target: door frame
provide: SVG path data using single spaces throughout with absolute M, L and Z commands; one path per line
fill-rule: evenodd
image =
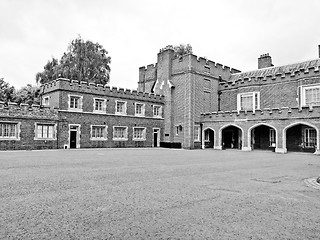
M 160 128 L 153 128 L 152 143 L 152 145 L 153 147 L 160 147 Z M 155 146 L 154 139 L 154 134 L 157 133 L 157 141 L 156 146 Z
M 71 131 L 73 131 L 77 133 L 76 136 L 76 148 L 80 148 L 80 129 L 81 125 L 79 124 L 69 124 L 68 139 L 68 148 L 70 149 L 71 133 Z M 75 127 L 75 129 L 71 129 L 71 127 Z

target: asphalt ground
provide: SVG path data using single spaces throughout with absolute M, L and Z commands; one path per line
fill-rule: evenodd
M 0 152 L 0 239 L 320 239 L 320 187 L 313 181 L 320 173 L 320 157 L 310 154 L 297 153 L 281 154 L 259 151 L 247 152 L 228 150 L 223 151 L 213 150 L 128 149 L 91 149 L 87 150 L 68 150 Z

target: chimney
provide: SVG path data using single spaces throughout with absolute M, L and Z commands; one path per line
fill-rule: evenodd
M 258 69 L 266 68 L 271 67 L 273 67 L 271 56 L 270 57 L 268 52 L 267 54 L 262 54 L 258 59 Z

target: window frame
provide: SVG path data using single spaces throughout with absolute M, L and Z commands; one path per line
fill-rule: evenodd
M 83 96 L 71 94 L 69 94 L 68 97 L 68 110 L 77 112 L 81 112 L 83 111 L 82 106 L 83 108 Z M 71 107 L 71 99 L 73 98 L 77 98 L 79 102 L 78 101 L 78 106 L 77 108 Z
M 307 148 L 314 148 L 317 144 L 317 133 L 316 129 L 309 127 L 308 127 L 304 129 L 304 146 Z M 309 136 L 311 131 L 314 131 L 315 135 L 314 138 Z M 314 141 L 311 140 L 314 139 Z
M 118 115 L 127 115 L 127 101 L 120 100 L 116 100 L 115 103 L 115 114 Z M 122 110 L 121 112 L 117 111 L 118 109 L 118 103 L 123 103 Z
M 44 96 L 46 97 L 43 97 L 42 101 L 42 105 L 45 106 L 49 106 L 49 102 L 50 98 L 49 96 Z
M 113 136 L 112 140 L 115 141 L 127 141 L 128 139 L 128 126 L 113 126 Z M 115 137 L 115 129 L 117 128 L 124 128 L 124 137 L 121 138 Z
M 314 106 L 320 106 L 320 100 L 318 104 L 307 104 L 306 101 L 306 90 L 315 89 L 319 89 L 320 92 L 320 85 L 318 84 L 314 84 L 312 85 L 307 85 L 301 86 L 300 97 L 301 95 L 301 100 L 300 105 L 301 107 Z
M 98 113 L 105 113 L 106 111 L 106 99 L 102 98 L 94 98 L 93 105 L 93 112 Z M 97 101 L 102 102 L 101 109 L 100 111 L 100 109 L 96 109 L 96 103 Z
M 193 138 L 194 142 L 200 142 L 200 126 L 199 125 L 195 125 L 193 131 L 194 129 Z M 197 139 L 196 137 L 197 135 Z
M 269 147 L 275 147 L 276 145 L 276 130 L 272 128 L 270 128 L 269 131 Z
M 90 125 L 90 140 L 93 141 L 104 141 L 108 140 L 108 126 L 106 125 Z M 101 137 L 99 137 L 93 136 L 93 130 L 95 127 L 100 128 L 104 128 L 102 134 L 103 132 L 103 136 Z
M 55 123 L 40 122 L 36 122 L 34 131 L 35 133 L 34 140 L 56 140 L 57 138 L 57 124 Z M 43 128 L 44 126 L 49 127 L 52 127 L 52 137 L 50 137 L 47 135 L 46 137 L 43 137 Z M 41 137 L 39 137 L 39 126 L 42 126 L 42 131 L 41 129 L 42 135 Z M 50 133 L 50 131 L 48 127 L 47 133 L 48 134 Z
M 238 112 L 243 111 L 251 111 L 255 112 L 255 110 L 260 109 L 260 92 L 256 91 L 252 91 L 254 92 L 248 92 L 238 93 L 237 96 L 237 110 Z M 252 109 L 241 109 L 241 101 L 242 97 L 249 97 L 247 96 L 252 97 Z
M 133 141 L 146 141 L 146 127 L 133 127 L 133 136 L 132 134 L 133 138 Z M 142 129 L 142 138 L 137 138 L 135 135 L 135 129 Z
M 15 141 L 19 141 L 20 140 L 20 136 L 21 130 L 20 131 L 21 123 L 19 122 L 3 121 L 2 122 L 1 120 L 0 125 L 8 124 L 11 125 L 15 125 L 15 134 L 14 138 L 13 136 L 4 137 L 2 136 L 3 131 L 3 127 L 1 125 L 0 128 L 0 141 L 6 140 L 13 141 L 11 140 Z
M 156 118 L 162 118 L 162 106 L 160 105 L 153 105 L 153 117 Z M 155 109 L 156 109 L 159 108 L 159 110 L 158 110 L 156 115 L 155 113 Z
M 135 116 L 145 116 L 145 103 L 137 102 L 135 102 Z M 140 105 L 141 105 L 141 113 L 137 113 L 137 106 Z

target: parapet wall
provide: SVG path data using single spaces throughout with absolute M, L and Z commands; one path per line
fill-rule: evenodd
M 231 79 L 228 81 L 220 83 L 221 90 L 228 89 L 232 89 L 242 87 L 250 86 L 259 84 L 260 85 L 274 84 L 280 82 L 291 81 L 304 78 L 308 78 L 316 76 L 320 76 L 319 68 L 320 64 L 320 59 L 313 61 L 290 65 L 287 66 L 262 69 L 256 71 L 240 73 L 232 75 Z
M 53 109 L 49 107 L 37 105 L 20 104 L 8 102 L 10 103 L 6 104 L 4 102 L 0 102 L 0 117 L 21 118 L 43 119 L 56 120 L 58 120 L 58 111 L 57 109 Z
M 61 90 L 84 93 L 112 97 L 118 98 L 131 99 L 143 101 L 163 102 L 164 96 L 154 94 L 150 93 L 140 92 L 136 90 L 132 90 L 121 88 L 106 86 L 104 86 L 101 84 L 90 83 L 82 81 L 72 80 L 61 78 L 52 81 L 41 86 L 41 93 L 44 94 L 55 91 Z
M 139 82 L 143 82 L 151 80 L 156 80 L 157 76 L 157 64 L 150 64 L 146 66 L 148 67 L 144 67 L 144 66 L 139 68 Z
M 320 106 L 315 107 L 291 108 L 287 107 L 277 108 L 266 108 L 261 110 L 257 109 L 255 112 L 251 111 L 241 111 L 239 112 L 235 110 L 231 111 L 222 111 L 209 113 L 205 113 L 201 114 L 201 122 L 216 121 L 248 121 L 252 120 L 275 119 L 284 119 L 291 118 L 289 119 L 310 118 L 320 118 Z
M 202 57 L 198 57 L 192 54 L 188 54 L 181 57 L 176 58 L 172 60 L 172 74 L 176 74 L 187 71 L 193 71 L 204 74 L 210 75 L 217 78 L 220 76 L 223 79 L 229 79 L 231 74 L 240 72 L 239 70 L 222 65 L 223 64 L 213 62 Z

